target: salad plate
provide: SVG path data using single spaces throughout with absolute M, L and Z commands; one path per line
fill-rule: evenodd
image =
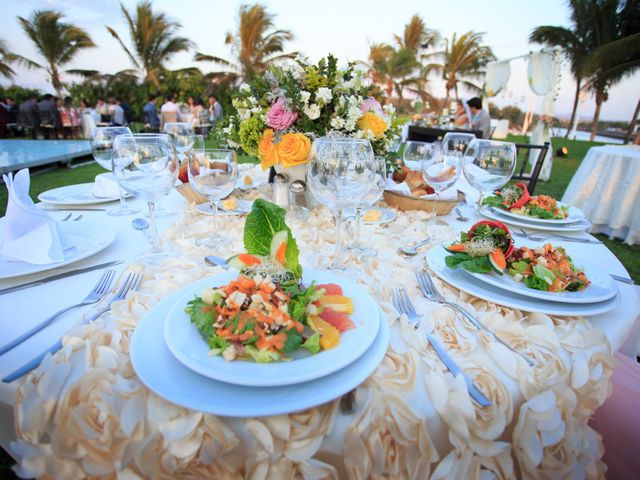
M 221 416 L 242 417 L 257 417 L 290 413 L 313 407 L 335 399 L 357 387 L 375 370 L 384 357 L 389 343 L 389 327 L 385 316 L 379 307 L 375 307 L 380 327 L 372 345 L 354 362 L 330 375 L 295 385 L 268 388 L 260 387 L 245 387 L 216 381 L 202 376 L 187 368 L 175 359 L 164 342 L 164 324 L 167 317 L 166 313 L 192 286 L 188 286 L 160 301 L 141 318 L 132 337 L 130 351 L 133 368 L 140 379 L 149 389 L 166 400 L 187 408 Z
M 432 247 L 427 254 L 426 258 L 429 268 L 441 279 L 456 288 L 482 299 L 507 307 L 529 312 L 537 312 L 551 315 L 566 316 L 593 316 L 607 312 L 615 308 L 619 302 L 619 295 L 616 291 L 613 297 L 601 302 L 591 303 L 573 303 L 551 302 L 532 297 L 521 295 L 505 289 L 496 287 L 488 283 L 478 281 L 475 277 L 460 269 L 452 269 L 446 266 L 445 259 L 448 254 L 440 245 Z
M 95 183 L 84 183 L 82 184 L 69 185 L 52 189 L 39 194 L 38 199 L 42 202 L 52 204 L 72 206 L 87 205 L 111 202 L 119 200 L 119 196 L 113 196 L 101 197 L 95 196 L 92 192 Z
M 586 218 L 583 212 L 578 208 L 574 206 L 560 202 L 557 203 L 559 207 L 566 207 L 568 210 L 568 216 L 563 219 L 546 219 L 524 215 L 515 213 L 509 210 L 495 209 L 497 211 L 501 214 L 506 217 L 522 220 L 526 222 L 555 225 L 565 225 L 572 224 L 583 221 Z
M 589 230 L 593 224 L 585 217 L 576 222 L 570 223 L 547 223 L 530 221 L 529 217 L 513 214 L 508 216 L 501 210 L 491 207 L 483 206 L 480 211 L 481 215 L 491 219 L 501 221 L 510 225 L 528 229 L 552 232 L 581 232 Z
M 7 259 L 0 255 L 0 279 L 5 279 L 27 275 L 62 267 L 87 258 L 98 253 L 108 247 L 115 239 L 117 235 L 115 230 L 101 223 L 84 222 L 65 222 L 59 223 L 59 228 L 69 239 L 73 247 L 65 251 L 65 259 L 61 262 L 46 264 L 35 264 Z M 2 244 L 3 231 L 0 227 L 0 244 Z
M 304 285 L 309 285 L 313 280 L 318 284 L 334 283 L 341 286 L 345 295 L 353 301 L 354 311 L 350 316 L 356 328 L 341 332 L 339 346 L 312 354 L 303 349 L 299 349 L 290 354 L 291 360 L 268 363 L 258 363 L 246 360 L 226 361 L 221 355 L 210 355 L 211 349 L 184 309 L 187 303 L 206 288 L 211 288 L 225 285 L 238 276 L 238 271 L 230 271 L 196 282 L 189 286 L 170 308 L 165 325 L 165 341 L 168 348 L 175 358 L 186 367 L 203 376 L 223 382 L 244 386 L 259 387 L 269 387 L 295 384 L 309 381 L 328 375 L 349 365 L 362 355 L 371 345 L 376 337 L 380 322 L 375 300 L 359 286 L 329 272 L 309 269 L 305 269 L 302 279 Z

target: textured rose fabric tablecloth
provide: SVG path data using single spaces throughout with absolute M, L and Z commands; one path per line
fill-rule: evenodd
M 255 419 L 223 418 L 184 409 L 151 393 L 133 371 L 127 351 L 137 322 L 157 301 L 186 284 L 217 272 L 201 260 L 210 250 L 194 246 L 194 239 L 208 235 L 212 218 L 197 214 L 173 192 L 167 205 L 183 211 L 172 226 L 164 219 L 167 241 L 183 254 L 159 268 L 132 263 L 126 269 L 146 274 L 142 287 L 93 324 L 68 330 L 63 349 L 22 380 L 0 390 L 0 399 L 13 406 L 16 440 L 10 445 L 23 476 L 50 478 L 346 478 L 481 478 L 546 477 L 602 478 L 604 474 L 600 436 L 586 424 L 590 416 L 609 394 L 613 364 L 612 350 L 620 347 L 637 316 L 639 300 L 631 286 L 619 284 L 622 302 L 614 311 L 590 319 L 553 317 L 510 310 L 472 297 L 437 280 L 436 285 L 448 298 L 463 303 L 502 338 L 534 359 L 537 366 L 532 369 L 518 356 L 474 329 L 450 310 L 428 302 L 418 294 L 413 271 L 424 267 L 424 253 L 409 260 L 397 256 L 397 245 L 425 236 L 424 212 L 401 213 L 388 227 L 363 226 L 363 236 L 378 253 L 377 257 L 354 262 L 361 273 L 358 281 L 379 301 L 391 326 L 391 342 L 385 358 L 373 375 L 356 390 L 353 412 L 344 414 L 338 400 L 301 412 Z M 10 339 L 33 322 L 82 294 L 100 275 L 77 278 L 0 297 L 4 326 Z M 425 328 L 439 333 L 449 351 L 494 404 L 481 409 L 471 401 L 462 378 L 452 378 L 422 336 L 390 307 L 390 293 L 393 286 L 406 286 L 425 319 Z M 305 225 L 291 224 L 305 267 L 323 268 L 331 259 L 335 228 L 327 210 L 315 210 Z M 69 315 L 6 357 L 0 369 L 3 376 L 80 319 L 85 310 Z M 95 263 L 126 254 L 129 259 L 146 247 L 141 234 L 128 226 L 130 219 L 119 224 L 119 239 Z M 604 246 L 568 244 L 570 253 L 586 257 L 615 273 L 624 274 L 624 269 Z M 220 222 L 235 240 L 214 253 L 223 256 L 241 251 L 243 221 L 229 216 Z M 433 228 L 434 244 L 451 240 L 464 225 L 446 216 L 449 225 Z M 102 212 L 88 212 L 92 218 L 105 218 Z M 258 190 L 245 193 L 248 198 L 258 195 Z

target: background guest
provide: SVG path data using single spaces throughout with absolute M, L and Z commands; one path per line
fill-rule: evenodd
M 474 97 L 467 102 L 472 115 L 470 123 L 471 129 L 482 131 L 482 135 L 484 139 L 489 139 L 491 130 L 491 119 L 489 114 L 486 110 L 482 109 L 482 102 L 480 98 Z
M 156 105 L 157 101 L 157 97 L 151 96 L 148 101 L 143 110 L 143 121 L 145 125 L 145 129 L 150 131 L 155 132 L 159 131 L 160 125 L 160 119 L 157 112 Z
M 123 109 L 114 97 L 109 98 L 109 110 L 111 117 L 111 126 L 123 126 L 127 125 L 126 120 L 125 113 Z
M 217 99 L 213 94 L 209 98 L 209 120 L 212 125 L 218 121 L 222 120 L 223 115 L 223 111 L 221 106 Z
M 456 107 L 454 121 L 454 126 L 460 128 L 465 129 L 469 129 L 469 125 L 470 111 L 468 114 L 465 108 L 466 104 L 463 102 L 457 102 Z
M 120 97 L 116 97 L 117 102 L 123 110 L 124 111 L 125 119 L 127 124 L 131 124 L 134 120 L 134 112 L 129 103 L 124 100 Z
M 43 132 L 47 140 L 52 132 L 55 139 L 58 137 L 58 131 L 62 131 L 62 125 L 60 113 L 56 104 L 56 99 L 50 94 L 45 94 L 42 100 L 38 104 L 38 110 L 40 118 L 40 124 L 43 128 Z
M 19 107 L 19 118 L 21 126 L 26 127 L 31 129 L 31 138 L 34 139 L 37 137 L 37 132 L 40 121 L 36 95 L 30 95 Z
M 181 120 L 180 110 L 178 106 L 175 102 L 175 98 L 173 95 L 169 95 L 165 98 L 165 102 L 161 108 L 161 125 L 164 125 L 164 123 L 172 122 L 176 122 Z

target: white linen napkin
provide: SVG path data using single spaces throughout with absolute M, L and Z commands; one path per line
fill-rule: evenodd
M 108 198 L 119 197 L 120 193 L 120 188 L 114 176 L 111 172 L 103 173 L 96 176 L 94 182 L 91 192 L 95 197 L 104 198 Z
M 4 223 L 2 243 L 0 247 L 0 254 L 7 259 L 40 265 L 60 262 L 65 259 L 64 250 L 74 247 L 63 233 L 58 223 L 45 212 L 37 208 L 28 194 L 30 184 L 29 169 L 22 169 L 15 175 L 2 175 L 8 190 L 8 201 Z
M 397 192 L 406 195 L 411 196 L 411 192 L 409 186 L 404 182 L 400 183 L 396 183 L 392 178 L 387 178 L 386 183 L 385 190 Z M 439 194 L 438 201 L 444 201 L 455 200 L 457 197 L 457 191 L 455 187 L 452 187 Z M 436 194 L 429 194 L 419 197 L 424 199 L 431 200 L 436 198 Z

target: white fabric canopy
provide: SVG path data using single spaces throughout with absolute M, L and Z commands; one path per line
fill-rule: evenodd
M 509 61 L 488 62 L 485 77 L 485 89 L 487 97 L 492 97 L 498 94 L 506 85 L 510 77 L 511 70 Z

